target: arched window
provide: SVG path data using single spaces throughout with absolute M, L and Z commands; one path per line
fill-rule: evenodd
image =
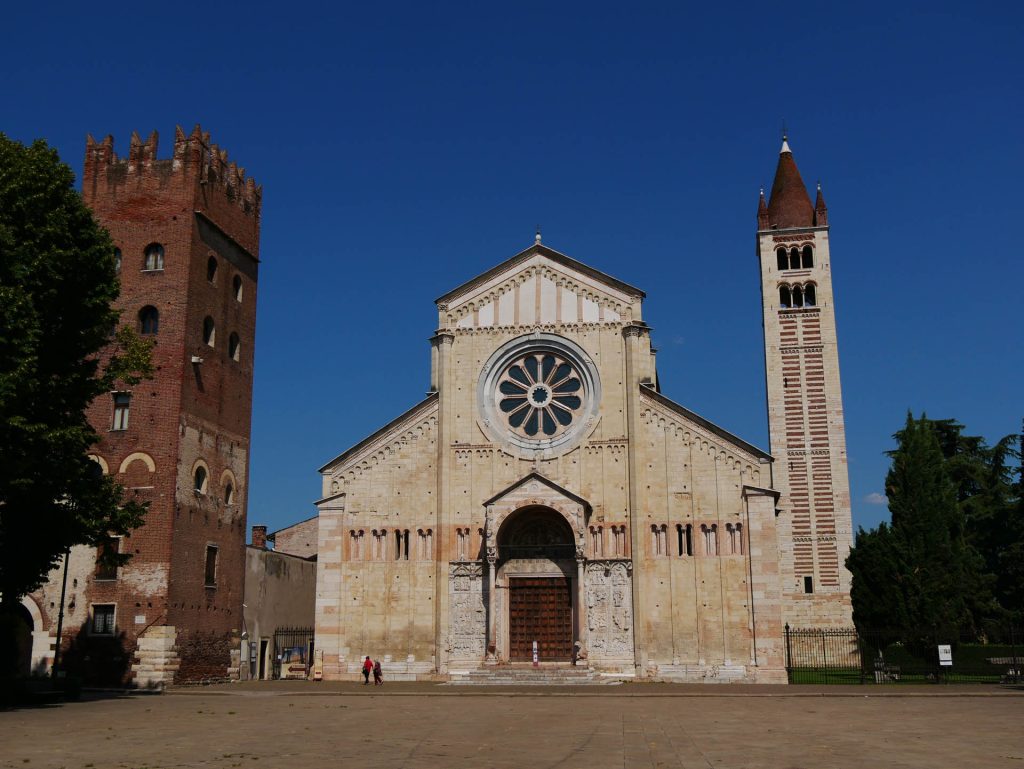
M 211 283 L 215 283 L 218 266 L 216 258 L 212 256 L 208 258 L 207 271 L 207 280 Z
M 802 255 L 802 268 L 809 269 L 813 267 L 813 248 L 809 245 L 803 246 Z
M 164 270 L 164 257 L 165 253 L 164 248 L 160 243 L 151 243 L 144 249 L 144 270 L 149 271 Z
M 214 320 L 208 315 L 203 322 L 203 342 L 211 347 L 215 347 L 215 327 Z
M 234 489 L 233 484 L 229 483 L 225 486 L 224 495 L 224 502 L 229 505 L 234 503 Z
M 159 329 L 159 312 L 154 306 L 145 306 L 139 312 L 139 325 L 140 333 L 144 335 L 154 335 L 158 333 Z
M 792 286 L 792 306 L 796 308 L 803 307 L 803 293 L 800 285 Z
M 790 308 L 792 304 L 791 299 L 791 293 L 788 285 L 783 285 L 779 287 L 779 300 L 781 308 L 786 309 Z
M 816 293 L 815 284 L 809 283 L 804 286 L 804 305 L 810 307 L 816 306 Z
M 238 361 L 240 357 L 240 342 L 238 334 L 233 331 L 229 338 L 229 344 L 228 351 L 229 357 L 236 361 Z
M 120 248 L 115 248 L 114 251 L 115 273 L 120 274 L 122 266 L 122 252 Z
M 789 269 L 800 269 L 800 251 L 795 247 L 790 250 L 790 258 Z
M 233 291 L 234 297 L 237 302 L 242 302 L 242 281 L 240 276 L 236 275 L 233 279 Z
M 784 270 L 788 269 L 788 257 L 787 252 L 785 248 L 779 248 L 777 251 L 777 264 L 779 270 Z
M 207 489 L 208 481 L 208 474 L 206 468 L 202 466 L 198 466 L 195 470 L 193 479 L 194 483 L 193 487 L 195 492 L 205 494 Z

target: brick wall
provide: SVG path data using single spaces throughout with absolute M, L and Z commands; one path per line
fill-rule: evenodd
M 100 397 L 89 409 L 89 419 L 101 437 L 93 453 L 135 495 L 150 504 L 145 524 L 120 543 L 133 557 L 112 580 L 87 579 L 86 602 L 116 604 L 117 632 L 127 650 L 134 650 L 138 636 L 153 626 L 175 626 L 180 665 L 175 680 L 224 678 L 231 668 L 232 639 L 240 632 L 252 390 L 261 190 L 198 127 L 188 136 L 177 128 L 171 159 L 157 159 L 158 139 L 155 132 L 145 142 L 133 134 L 127 159 L 115 156 L 112 138 L 87 142 L 82 195 L 121 252 L 121 322 L 142 331 L 139 312 L 150 305 L 160 313 L 153 354 L 154 378 L 132 387 L 128 429 L 113 430 L 113 394 Z M 151 242 L 163 245 L 163 269 L 146 269 L 145 251 Z M 216 574 L 208 583 L 206 569 L 207 547 L 216 547 Z M 195 468 L 201 464 L 208 474 L 203 491 L 194 490 Z M 203 322 L 212 317 L 215 331 L 211 346 L 204 340 Z M 210 259 L 217 269 L 210 275 Z

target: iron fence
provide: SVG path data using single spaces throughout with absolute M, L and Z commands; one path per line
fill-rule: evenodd
M 785 655 L 789 682 L 795 684 L 880 684 L 973 683 L 1013 684 L 1024 683 L 1024 648 L 1021 644 L 1022 637 L 1019 628 L 1000 628 L 983 635 L 936 637 L 930 640 L 901 638 L 898 634 L 885 631 L 859 631 L 853 628 L 792 628 L 787 624 L 785 628 Z
M 314 634 L 314 629 L 310 627 L 303 628 L 292 627 L 277 629 L 274 634 L 273 667 L 273 679 L 290 678 L 308 678 L 312 661 Z

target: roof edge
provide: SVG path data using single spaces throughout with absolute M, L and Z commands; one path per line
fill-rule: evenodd
M 540 254 L 558 263 L 583 273 L 596 280 L 610 284 L 619 290 L 642 299 L 646 298 L 646 293 L 640 289 L 542 244 L 534 243 L 529 247 L 477 276 L 461 284 L 435 300 L 435 304 L 448 303 L 454 298 L 466 292 L 473 286 L 486 281 L 518 262 L 536 254 Z
M 426 398 L 404 412 L 373 433 L 349 448 L 319 468 L 317 473 L 322 473 L 330 467 L 350 456 L 393 428 L 398 424 L 414 415 L 417 411 L 422 410 L 438 400 L 438 393 L 435 391 L 428 394 Z
M 653 389 L 653 386 L 647 383 L 640 383 L 641 393 L 703 427 L 723 439 L 735 445 L 760 458 L 774 461 L 773 457 L 768 453 L 742 439 L 698 414 L 675 402 Z

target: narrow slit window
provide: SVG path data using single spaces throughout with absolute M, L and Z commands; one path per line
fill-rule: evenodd
M 217 259 L 212 256 L 208 259 L 207 268 L 207 281 L 212 284 L 215 284 L 218 267 Z
M 206 548 L 205 567 L 205 587 L 211 587 L 216 586 L 218 547 L 209 544 Z

